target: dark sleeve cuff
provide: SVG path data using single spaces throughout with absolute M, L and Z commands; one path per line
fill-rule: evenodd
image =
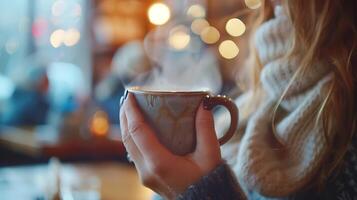
M 230 169 L 227 164 L 223 163 L 216 168 L 209 174 L 203 177 L 196 183 L 188 187 L 186 191 L 178 196 L 176 200 L 237 200 L 241 200 L 246 199 L 238 183 Z

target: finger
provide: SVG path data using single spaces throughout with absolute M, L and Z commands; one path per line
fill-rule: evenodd
M 128 132 L 131 136 L 136 145 L 141 152 L 141 153 L 146 155 L 150 157 L 151 159 L 155 159 L 162 158 L 162 156 L 168 156 L 169 152 L 159 141 L 155 135 L 153 130 L 147 123 L 144 118 L 136 103 L 135 98 L 132 94 L 129 94 L 128 99 L 124 102 L 125 116 L 126 114 Z
M 219 147 L 219 143 L 215 132 L 214 123 L 213 117 L 211 111 L 205 110 L 201 104 L 198 110 L 196 117 L 196 127 L 197 141 L 196 152 L 200 153 L 211 154 L 212 152 L 216 152 Z
M 144 161 L 142 160 L 143 158 L 142 154 L 141 154 L 136 145 L 133 141 L 129 133 L 128 132 L 126 115 L 125 114 L 123 110 L 120 114 L 121 115 L 120 119 L 122 136 L 122 141 L 126 149 L 126 150 L 137 167 L 138 166 L 144 166 L 142 165 Z
M 127 133 L 128 133 L 127 126 L 127 121 L 124 111 L 123 107 L 121 106 L 119 113 L 120 131 L 121 141 L 123 141 L 124 134 Z
M 131 136 L 132 135 L 128 133 L 128 122 L 127 117 L 125 113 L 125 109 L 122 109 L 124 110 L 120 112 L 120 119 L 123 135 L 124 136 L 122 140 L 123 140 L 124 145 L 131 158 L 135 164 L 136 169 L 141 180 L 144 184 L 157 192 L 166 194 L 168 192 L 162 189 L 166 187 L 160 187 L 160 185 L 167 185 L 165 184 L 160 184 L 160 180 L 159 180 L 153 178 L 152 170 L 151 172 L 147 165 L 150 161 L 145 161 L 143 156 L 136 145 Z

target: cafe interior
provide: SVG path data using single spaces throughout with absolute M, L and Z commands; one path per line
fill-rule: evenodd
M 151 86 L 160 89 L 187 89 L 208 90 L 214 94 L 228 95 L 233 98 L 239 95 L 241 86 L 237 87 L 235 82 L 237 71 L 236 67 L 247 54 L 245 39 L 247 13 L 254 12 L 261 4 L 260 0 L 245 0 L 241 5 L 232 0 L 38 0 L 13 0 L 0 2 L 0 200 L 43 200 L 52 199 L 75 200 L 137 200 L 152 199 L 155 193 L 141 184 L 134 166 L 127 159 L 125 148 L 121 141 L 121 133 L 119 119 L 120 99 L 127 87 L 136 86 Z M 243 12 L 236 12 L 240 6 Z

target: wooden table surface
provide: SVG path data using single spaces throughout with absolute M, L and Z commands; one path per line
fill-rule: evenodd
M 95 177 L 99 180 L 101 200 L 148 200 L 152 199 L 153 192 L 141 185 L 134 167 L 127 164 L 116 162 L 103 162 L 101 163 L 69 164 L 61 164 L 61 172 L 64 172 L 73 179 L 80 178 L 85 181 L 88 177 Z M 50 166 L 44 165 L 29 165 L 31 166 L 8 167 L 0 168 L 0 193 L 3 194 L 1 199 L 4 200 L 12 199 L 35 200 L 34 196 L 30 197 L 30 192 L 28 190 L 34 191 L 38 188 L 41 188 L 40 180 L 49 180 L 47 178 Z M 42 181 L 42 187 L 48 185 L 49 185 L 48 181 Z
M 105 157 L 121 157 L 125 156 L 125 151 L 124 146 L 120 140 L 120 136 L 118 131 L 114 132 L 106 137 L 101 138 L 87 137 L 89 138 L 79 137 L 61 138 L 59 134 L 55 130 L 49 126 L 40 126 L 36 127 L 30 127 L 26 128 L 16 127 L 0 127 L 0 146 L 14 152 L 34 158 L 38 158 L 40 157 L 44 158 L 57 157 L 63 159 L 73 158 L 94 157 L 100 158 Z
M 89 165 L 79 165 L 78 169 L 95 174 L 100 178 L 102 184 L 101 188 L 101 192 L 102 200 L 150 200 L 152 196 L 153 192 L 141 185 L 135 169 L 133 166 L 126 165 L 115 163 L 101 163 L 103 164 Z

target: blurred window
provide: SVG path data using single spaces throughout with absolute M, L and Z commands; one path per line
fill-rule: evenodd
M 91 62 L 90 21 L 91 1 L 83 0 L 13 0 L 9 1 L 0 1 L 0 96 L 0 124 L 7 118 L 28 113 L 21 109 L 29 106 L 43 106 L 38 102 L 46 103 L 50 107 L 53 100 L 50 94 L 58 94 L 58 90 L 70 93 L 69 98 L 75 99 L 79 96 L 88 96 L 91 88 Z M 81 87 L 75 91 L 68 91 L 68 83 L 78 83 L 79 79 Z M 63 67 L 63 70 L 56 70 L 61 73 L 49 74 L 54 65 L 57 69 Z M 76 70 L 76 76 L 70 75 L 74 70 L 67 70 L 68 66 L 74 66 L 70 68 Z M 64 80 L 60 86 L 52 80 Z

